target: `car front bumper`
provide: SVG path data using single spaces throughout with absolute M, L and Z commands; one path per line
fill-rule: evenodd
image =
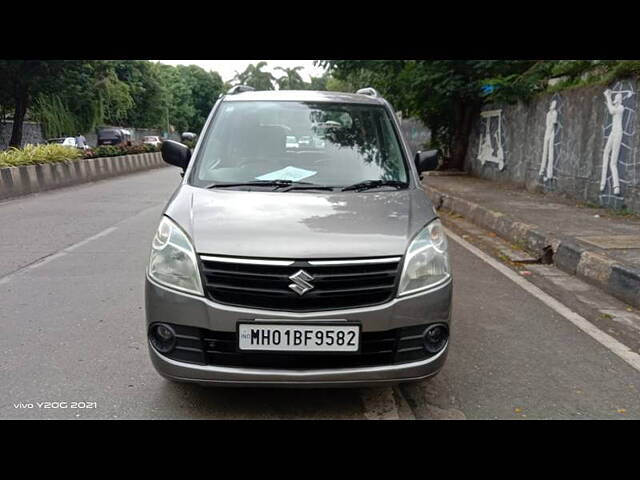
M 145 290 L 146 317 L 147 325 L 157 322 L 163 322 L 220 331 L 235 332 L 237 323 L 251 321 L 257 319 L 297 323 L 329 321 L 348 321 L 361 323 L 363 332 L 373 332 L 433 323 L 446 323 L 450 331 L 452 286 L 451 280 L 431 290 L 400 298 L 381 305 L 344 310 L 337 310 L 309 313 L 278 312 L 267 310 L 248 309 L 216 303 L 207 298 L 178 292 L 158 284 L 147 276 Z M 418 361 L 352 368 L 311 369 L 306 370 L 290 369 L 252 368 L 194 364 L 174 360 L 160 353 L 148 342 L 151 359 L 154 366 L 160 375 L 173 380 L 199 383 L 205 385 L 236 386 L 331 387 L 342 386 L 353 387 L 385 384 L 419 380 L 435 375 L 442 367 L 447 356 L 449 342 L 439 353 Z

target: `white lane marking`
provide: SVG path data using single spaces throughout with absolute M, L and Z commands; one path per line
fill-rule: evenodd
M 101 231 L 96 234 L 77 242 L 58 251 L 52 254 L 48 255 L 7 274 L 0 278 L 0 286 L 7 283 L 16 276 L 24 274 L 49 263 L 54 260 L 65 256 L 72 252 L 76 249 L 104 236 L 108 235 L 118 229 L 118 226 L 124 222 L 158 208 L 158 205 L 146 208 L 132 215 Z
M 0 285 L 7 283 L 15 276 L 24 274 L 49 263 L 54 260 L 65 256 L 72 252 L 73 250 L 82 246 L 92 241 L 109 234 L 116 230 L 117 227 L 112 226 L 94 235 L 62 249 L 50 255 L 46 256 L 16 270 L 0 278 Z
M 116 230 L 118 227 L 112 226 L 94 235 L 76 243 L 62 250 L 68 253 L 92 241 L 107 235 Z
M 640 372 L 640 355 L 619 341 L 599 329 L 583 317 L 570 309 L 531 283 L 521 277 L 515 272 L 483 252 L 448 229 L 445 230 L 449 237 L 466 249 L 497 270 L 532 295 L 572 323 L 577 327 L 634 368 Z

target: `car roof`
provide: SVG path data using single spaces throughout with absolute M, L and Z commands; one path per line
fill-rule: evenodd
M 290 101 L 313 102 L 354 103 L 361 104 L 384 105 L 384 100 L 380 97 L 375 97 L 367 95 L 350 93 L 327 91 L 293 90 L 278 90 L 276 91 L 247 91 L 230 95 L 225 95 L 223 101 L 227 102 L 234 101 Z

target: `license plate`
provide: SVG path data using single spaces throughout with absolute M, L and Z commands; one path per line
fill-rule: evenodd
M 280 324 L 247 323 L 238 325 L 238 346 L 241 351 L 286 351 L 309 352 L 359 352 L 359 344 L 360 326 L 355 324 L 347 325 L 302 325 Z

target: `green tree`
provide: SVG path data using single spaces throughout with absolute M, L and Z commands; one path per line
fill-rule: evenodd
M 131 94 L 132 88 L 129 84 L 120 80 L 115 69 L 116 63 L 99 62 L 97 66 L 96 71 L 97 76 L 94 84 L 94 89 L 97 99 L 99 107 L 99 117 L 105 122 L 112 124 L 120 124 L 125 122 L 130 111 L 134 108 L 135 104 Z
M 368 86 L 374 87 L 405 115 L 418 117 L 431 129 L 433 142 L 444 152 L 446 168 L 462 168 L 467 150 L 472 123 L 484 102 L 511 99 L 525 96 L 540 88 L 539 84 L 546 74 L 538 62 L 526 60 L 445 60 L 423 61 L 409 60 L 405 61 L 385 60 L 327 60 L 318 63 L 329 68 L 329 72 L 337 79 L 357 88 Z M 487 84 L 500 86 L 493 92 L 487 93 Z
M 64 134 L 71 135 L 92 130 L 97 125 L 103 121 L 104 110 L 101 98 L 98 94 L 99 81 L 106 68 L 98 67 L 102 61 L 70 61 L 61 75 L 58 87 L 55 91 L 39 96 L 39 105 L 35 107 L 34 116 L 41 121 L 48 136 L 60 136 Z M 54 116 L 62 117 L 64 110 L 73 118 L 65 122 L 70 129 L 72 125 L 77 131 L 62 131 L 62 124 L 57 129 L 46 118 Z
M 329 81 L 330 75 L 326 73 L 319 77 L 310 76 L 310 83 L 305 85 L 307 89 L 312 90 L 324 91 L 328 90 L 327 85 L 328 79 Z
M 305 68 L 301 66 L 297 66 L 292 68 L 279 67 L 275 67 L 275 70 L 283 71 L 284 75 L 276 80 L 280 90 L 301 90 L 305 89 L 305 83 L 298 71 Z
M 122 122 L 126 125 L 151 128 L 163 126 L 166 120 L 166 111 L 168 99 L 166 87 L 162 82 L 159 65 L 148 61 L 132 60 L 114 62 L 114 68 L 119 80 L 128 85 L 133 105 L 127 112 Z
M 36 120 L 41 124 L 44 134 L 46 138 L 60 137 L 75 134 L 83 130 L 78 127 L 79 123 L 78 119 L 69 111 L 68 106 L 64 103 L 59 95 L 53 94 L 49 95 L 40 95 L 34 100 L 32 116 Z
M 348 92 L 353 93 L 358 89 L 350 81 L 346 80 L 341 80 L 336 78 L 332 76 L 328 76 L 328 77 L 325 83 L 326 90 L 331 91 L 344 92 Z
M 0 114 L 11 111 L 15 120 L 10 145 L 17 146 L 21 145 L 23 121 L 28 117 L 41 122 L 47 137 L 77 134 L 87 132 L 102 124 L 110 124 L 137 127 L 160 127 L 167 128 L 171 125 L 180 131 L 190 131 L 199 132 L 217 98 L 227 87 L 216 72 L 208 72 L 197 66 L 173 66 L 139 60 L 89 60 L 15 61 L 0 60 Z
M 237 70 L 233 80 L 236 84 L 251 86 L 257 90 L 274 90 L 274 85 L 275 77 L 269 72 L 262 71 L 262 69 L 267 66 L 267 62 L 262 61 L 256 64 L 251 64 L 242 72 L 238 74 Z
M 139 92 L 136 81 L 121 72 L 128 66 L 123 62 L 98 60 L 80 61 L 65 61 L 65 67 L 54 80 L 50 80 L 55 87 L 39 94 L 30 111 L 32 117 L 41 122 L 47 136 L 75 135 L 92 130 L 97 126 L 104 123 L 119 124 L 128 122 L 131 113 L 136 107 L 134 96 Z
M 161 75 L 163 83 L 165 84 L 168 92 L 168 101 L 166 109 L 166 114 L 170 126 L 180 131 L 188 131 L 190 123 L 195 115 L 195 109 L 191 100 L 191 90 L 186 78 L 182 75 L 177 67 L 162 64 L 161 67 Z
M 23 125 L 27 112 L 33 101 L 40 94 L 54 91 L 60 74 L 64 71 L 66 61 L 18 60 L 0 60 L 0 87 L 3 91 L 0 97 L 9 102 L 13 109 L 13 126 L 9 145 L 17 148 L 21 146 L 22 140 Z
M 178 69 L 188 85 L 191 92 L 191 96 L 190 100 L 193 107 L 193 114 L 189 122 L 189 131 L 199 133 L 219 95 L 223 92 L 224 84 L 220 75 L 216 72 L 207 71 L 195 65 L 178 66 Z
M 198 66 L 192 65 L 187 66 L 179 65 L 175 67 L 167 65 L 160 65 L 161 78 L 167 92 L 167 100 L 165 110 L 165 117 L 175 129 L 182 132 L 187 131 L 200 132 L 217 98 L 224 91 L 225 86 L 219 74 L 215 72 L 208 72 Z

